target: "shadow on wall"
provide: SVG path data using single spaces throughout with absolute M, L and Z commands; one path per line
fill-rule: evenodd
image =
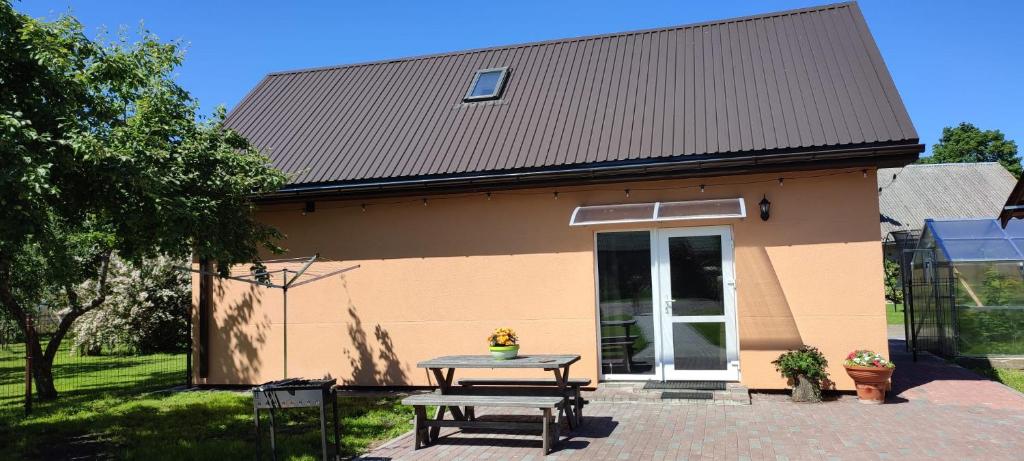
M 372 348 L 368 337 L 368 333 L 349 294 L 347 279 L 342 275 L 342 284 L 347 300 L 347 307 L 348 321 L 346 326 L 347 334 L 351 342 L 351 348 L 342 351 L 349 362 L 352 374 L 348 377 L 338 377 L 343 385 L 404 385 L 410 382 L 409 378 L 394 350 L 394 346 L 389 332 L 378 324 L 373 327 L 373 335 L 376 342 Z
M 258 381 L 262 362 L 259 354 L 267 340 L 267 333 L 270 327 L 270 319 L 264 314 L 258 318 L 254 307 L 261 302 L 261 290 L 255 285 L 247 284 L 249 289 L 234 302 L 226 307 L 217 301 L 214 308 L 223 311 L 216 317 L 222 319 L 219 324 L 211 324 L 211 338 L 209 359 L 210 371 L 209 377 L 214 382 L 225 382 L 225 380 L 238 380 L 229 384 L 250 384 Z M 243 283 L 224 280 L 215 281 L 215 300 L 223 300 L 226 294 L 225 283 Z M 220 353 L 230 350 L 231 354 Z
M 792 311 L 770 257 L 764 247 L 748 247 L 743 249 L 746 257 L 738 260 L 743 261 L 742 273 L 745 274 L 743 283 L 747 284 L 748 299 L 740 300 L 739 312 L 744 312 L 743 303 L 757 303 L 758 316 L 740 316 L 739 320 L 742 340 L 741 349 L 771 351 L 795 349 L 803 346 L 803 340 L 793 315 Z
M 318 253 L 328 258 L 347 261 L 497 255 L 520 255 L 591 251 L 592 237 L 588 229 L 570 228 L 567 222 L 576 204 L 570 200 L 554 201 L 550 196 L 542 198 L 496 198 L 492 201 L 480 199 L 433 200 L 426 207 L 419 203 L 371 206 L 364 212 L 357 208 L 341 208 L 346 204 L 326 202 L 317 206 L 317 212 L 302 216 L 299 209 L 281 209 L 260 212 L 260 219 L 281 230 L 288 237 L 284 242 L 290 254 L 307 254 Z

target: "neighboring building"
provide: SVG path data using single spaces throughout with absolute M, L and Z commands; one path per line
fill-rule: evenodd
M 283 340 L 281 292 L 224 279 L 202 297 L 197 288 L 197 383 L 244 384 L 282 378 L 282 348 L 287 347 L 289 375 L 315 377 L 330 373 L 344 383 L 363 385 L 429 385 L 431 380 L 415 363 L 439 355 L 487 353 L 485 337 L 497 326 L 517 329 L 524 353 L 581 353 L 572 375 L 599 379 L 738 380 L 755 389 L 786 387 L 770 362 L 783 351 L 810 343 L 828 355 L 831 375 L 840 389 L 852 389 L 840 360 L 854 348 L 887 350 L 875 168 L 912 164 L 924 149 L 856 3 L 847 3 L 714 22 L 270 74 L 229 115 L 226 124 L 244 135 L 293 178 L 281 192 L 260 199 L 257 218 L 284 231 L 289 255 L 320 255 L 361 265 L 357 270 L 288 291 L 288 341 Z M 771 202 L 765 221 L 760 216 L 760 202 Z
M 1000 211 L 999 217 L 1001 225 L 1005 228 L 1011 219 L 1018 218 L 1016 219 L 1024 218 L 1024 180 L 1018 180 L 1011 191 L 1006 200 L 1004 205 Z
M 975 163 L 915 164 L 900 168 L 883 168 L 878 170 L 879 198 L 881 236 L 886 257 L 895 260 L 903 238 L 909 238 L 908 250 L 913 248 L 926 219 L 944 220 L 974 218 L 993 218 L 998 216 L 1017 180 L 1003 166 L 995 162 Z

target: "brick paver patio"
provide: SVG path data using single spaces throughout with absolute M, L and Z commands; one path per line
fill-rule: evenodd
M 749 459 L 1022 459 L 1024 455 L 1024 395 L 1002 385 L 984 379 L 964 369 L 926 355 L 913 364 L 898 341 L 889 345 L 898 367 L 888 404 L 880 406 L 861 405 L 850 395 L 818 405 L 790 404 L 783 395 L 755 394 L 750 405 L 732 406 L 710 405 L 663 405 L 656 403 L 595 403 L 587 407 L 585 425 L 562 439 L 555 452 L 545 457 L 540 456 L 538 436 L 451 431 L 436 445 L 413 452 L 411 433 L 400 437 L 367 454 L 363 459 L 488 459 L 553 460 L 576 459 L 600 460 Z

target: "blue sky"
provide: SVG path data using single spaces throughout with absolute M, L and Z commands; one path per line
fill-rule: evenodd
M 670 1 L 523 1 L 489 2 L 391 1 L 249 1 L 28 0 L 14 3 L 16 9 L 35 16 L 51 17 L 70 10 L 84 23 L 89 33 L 126 26 L 134 31 L 140 22 L 163 39 L 181 39 L 189 45 L 186 61 L 178 80 L 198 98 L 207 113 L 220 103 L 231 108 L 269 71 L 366 61 L 496 45 L 681 24 L 816 5 L 827 1 L 775 0 Z M 942 127 L 968 120 L 983 128 L 997 128 L 1024 146 L 1024 34 L 1021 30 L 1024 2 L 866 0 L 859 2 L 923 142 L 930 146 L 940 137 Z

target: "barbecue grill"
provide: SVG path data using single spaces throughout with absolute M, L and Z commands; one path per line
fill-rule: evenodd
M 260 422 L 260 410 L 267 410 L 269 414 L 269 424 L 272 459 L 276 460 L 275 419 L 275 411 L 279 409 L 304 408 L 316 407 L 320 408 L 320 424 L 322 448 L 322 457 L 323 461 L 328 461 L 327 434 L 327 403 L 331 404 L 334 424 L 334 434 L 335 454 L 339 453 L 339 428 L 337 404 L 333 388 L 336 383 L 336 379 L 310 379 L 292 378 L 265 383 L 252 389 L 256 432 L 256 458 L 260 458 L 260 443 L 262 436 Z

